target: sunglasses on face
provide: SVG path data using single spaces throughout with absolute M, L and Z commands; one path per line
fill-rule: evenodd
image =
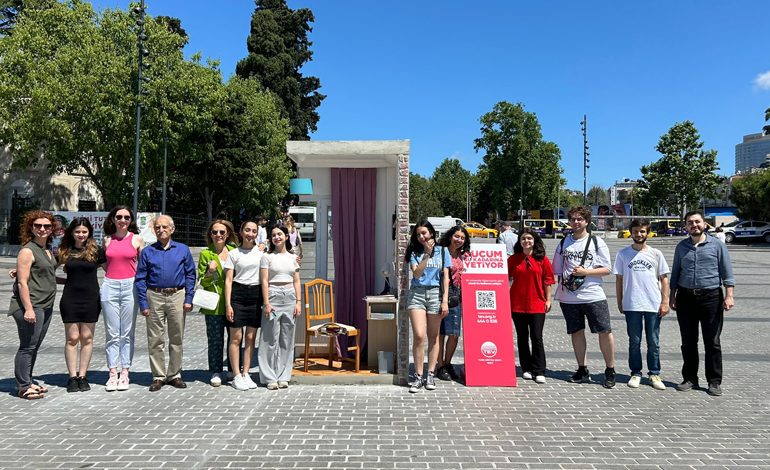
M 52 228 L 52 224 L 43 224 L 33 223 L 33 228 L 36 229 L 42 229 L 49 230 Z
M 115 220 L 124 220 L 129 221 L 131 220 L 131 216 L 129 215 L 116 215 L 114 216 Z
M 227 234 L 227 231 L 225 230 L 211 230 L 210 233 L 215 236 L 217 235 L 221 235 L 223 236 Z

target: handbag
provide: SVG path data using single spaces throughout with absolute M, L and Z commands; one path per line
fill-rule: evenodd
M 220 301 L 220 295 L 217 291 L 216 285 L 214 284 L 215 292 L 207 291 L 200 285 L 200 281 L 198 281 L 194 294 L 192 302 L 193 305 L 201 309 L 212 310 L 216 310 Z
M 577 276 L 571 273 L 567 278 L 562 280 L 562 285 L 571 292 L 575 292 L 584 284 L 586 276 Z M 593 241 L 598 252 L 598 243 L 593 235 L 590 235 L 590 237 L 586 244 L 579 266 L 583 266 L 586 260 L 591 242 Z M 564 239 L 561 240 L 561 253 L 564 261 L 563 248 Z
M 450 270 L 449 278 L 448 295 L 448 307 L 453 308 L 458 306 L 461 302 L 461 290 L 459 286 L 454 285 Z M 444 263 L 444 257 L 442 251 L 442 273 L 445 266 Z M 441 285 L 443 290 L 443 282 Z M 445 249 L 443 246 L 441 250 Z M 442 295 L 443 298 L 443 291 Z

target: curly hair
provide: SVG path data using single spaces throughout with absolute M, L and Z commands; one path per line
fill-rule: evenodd
M 228 243 L 238 245 L 238 239 L 235 233 L 235 229 L 232 223 L 226 220 L 222 219 L 217 219 L 212 221 L 208 227 L 205 234 L 205 240 L 208 245 L 213 245 L 214 243 L 211 233 L 212 229 L 215 224 L 219 224 L 225 226 L 227 232 L 225 238 L 225 243 L 228 244 Z
M 140 233 L 137 226 L 135 215 L 130 207 L 123 205 L 117 205 L 109 213 L 104 222 L 103 231 L 105 235 L 112 235 L 116 233 L 117 229 L 114 220 L 114 218 L 118 211 L 123 210 L 128 211 L 131 218 L 128 227 L 128 231 L 136 234 Z
M 581 217 L 585 220 L 587 224 L 590 224 L 592 217 L 592 213 L 590 208 L 583 206 L 576 206 L 569 209 L 568 214 L 568 218 L 572 218 L 573 214 L 577 215 Z
M 84 217 L 76 217 L 71 222 L 65 231 L 65 234 L 61 242 L 59 249 L 58 256 L 60 264 L 65 264 L 70 258 L 75 259 L 79 259 L 93 263 L 97 262 L 99 248 L 93 236 L 93 229 L 92 225 L 88 219 Z M 84 245 L 83 251 L 76 253 L 72 251 L 75 245 L 74 231 L 81 226 L 86 227 L 88 231 L 88 236 Z
M 463 244 L 460 248 L 460 255 L 470 252 L 470 237 L 468 231 L 462 226 L 458 225 L 451 228 L 446 232 L 442 235 L 440 240 L 439 245 L 449 248 L 451 245 L 453 237 L 456 232 L 461 231 L 465 236 L 465 240 Z
M 50 212 L 39 210 L 34 210 L 25 213 L 20 229 L 20 234 L 21 246 L 25 245 L 31 241 L 34 240 L 35 236 L 32 230 L 34 221 L 41 218 L 48 219 L 53 229 L 54 221 L 54 217 Z M 53 237 L 51 231 L 46 240 L 46 247 L 50 249 Z

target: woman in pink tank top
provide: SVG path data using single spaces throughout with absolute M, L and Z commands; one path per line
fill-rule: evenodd
M 100 295 L 105 327 L 107 364 L 109 369 L 109 376 L 106 386 L 106 391 L 127 390 L 129 386 L 129 372 L 134 351 L 134 331 L 137 312 L 134 287 L 137 259 L 144 245 L 143 239 L 139 236 L 133 211 L 125 206 L 116 206 L 110 212 L 104 224 L 104 246 L 106 257 L 106 271 Z M 122 367 L 118 375 L 118 365 Z

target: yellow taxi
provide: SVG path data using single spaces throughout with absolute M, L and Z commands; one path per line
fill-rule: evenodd
M 471 221 L 463 224 L 463 226 L 471 237 L 497 238 L 498 234 L 498 231 L 494 229 L 488 228 L 481 224 L 476 222 Z
M 618 230 L 618 238 L 629 238 L 631 237 L 630 230 L 626 229 L 622 230 Z M 651 230 L 648 234 L 648 238 L 658 237 L 656 232 Z

